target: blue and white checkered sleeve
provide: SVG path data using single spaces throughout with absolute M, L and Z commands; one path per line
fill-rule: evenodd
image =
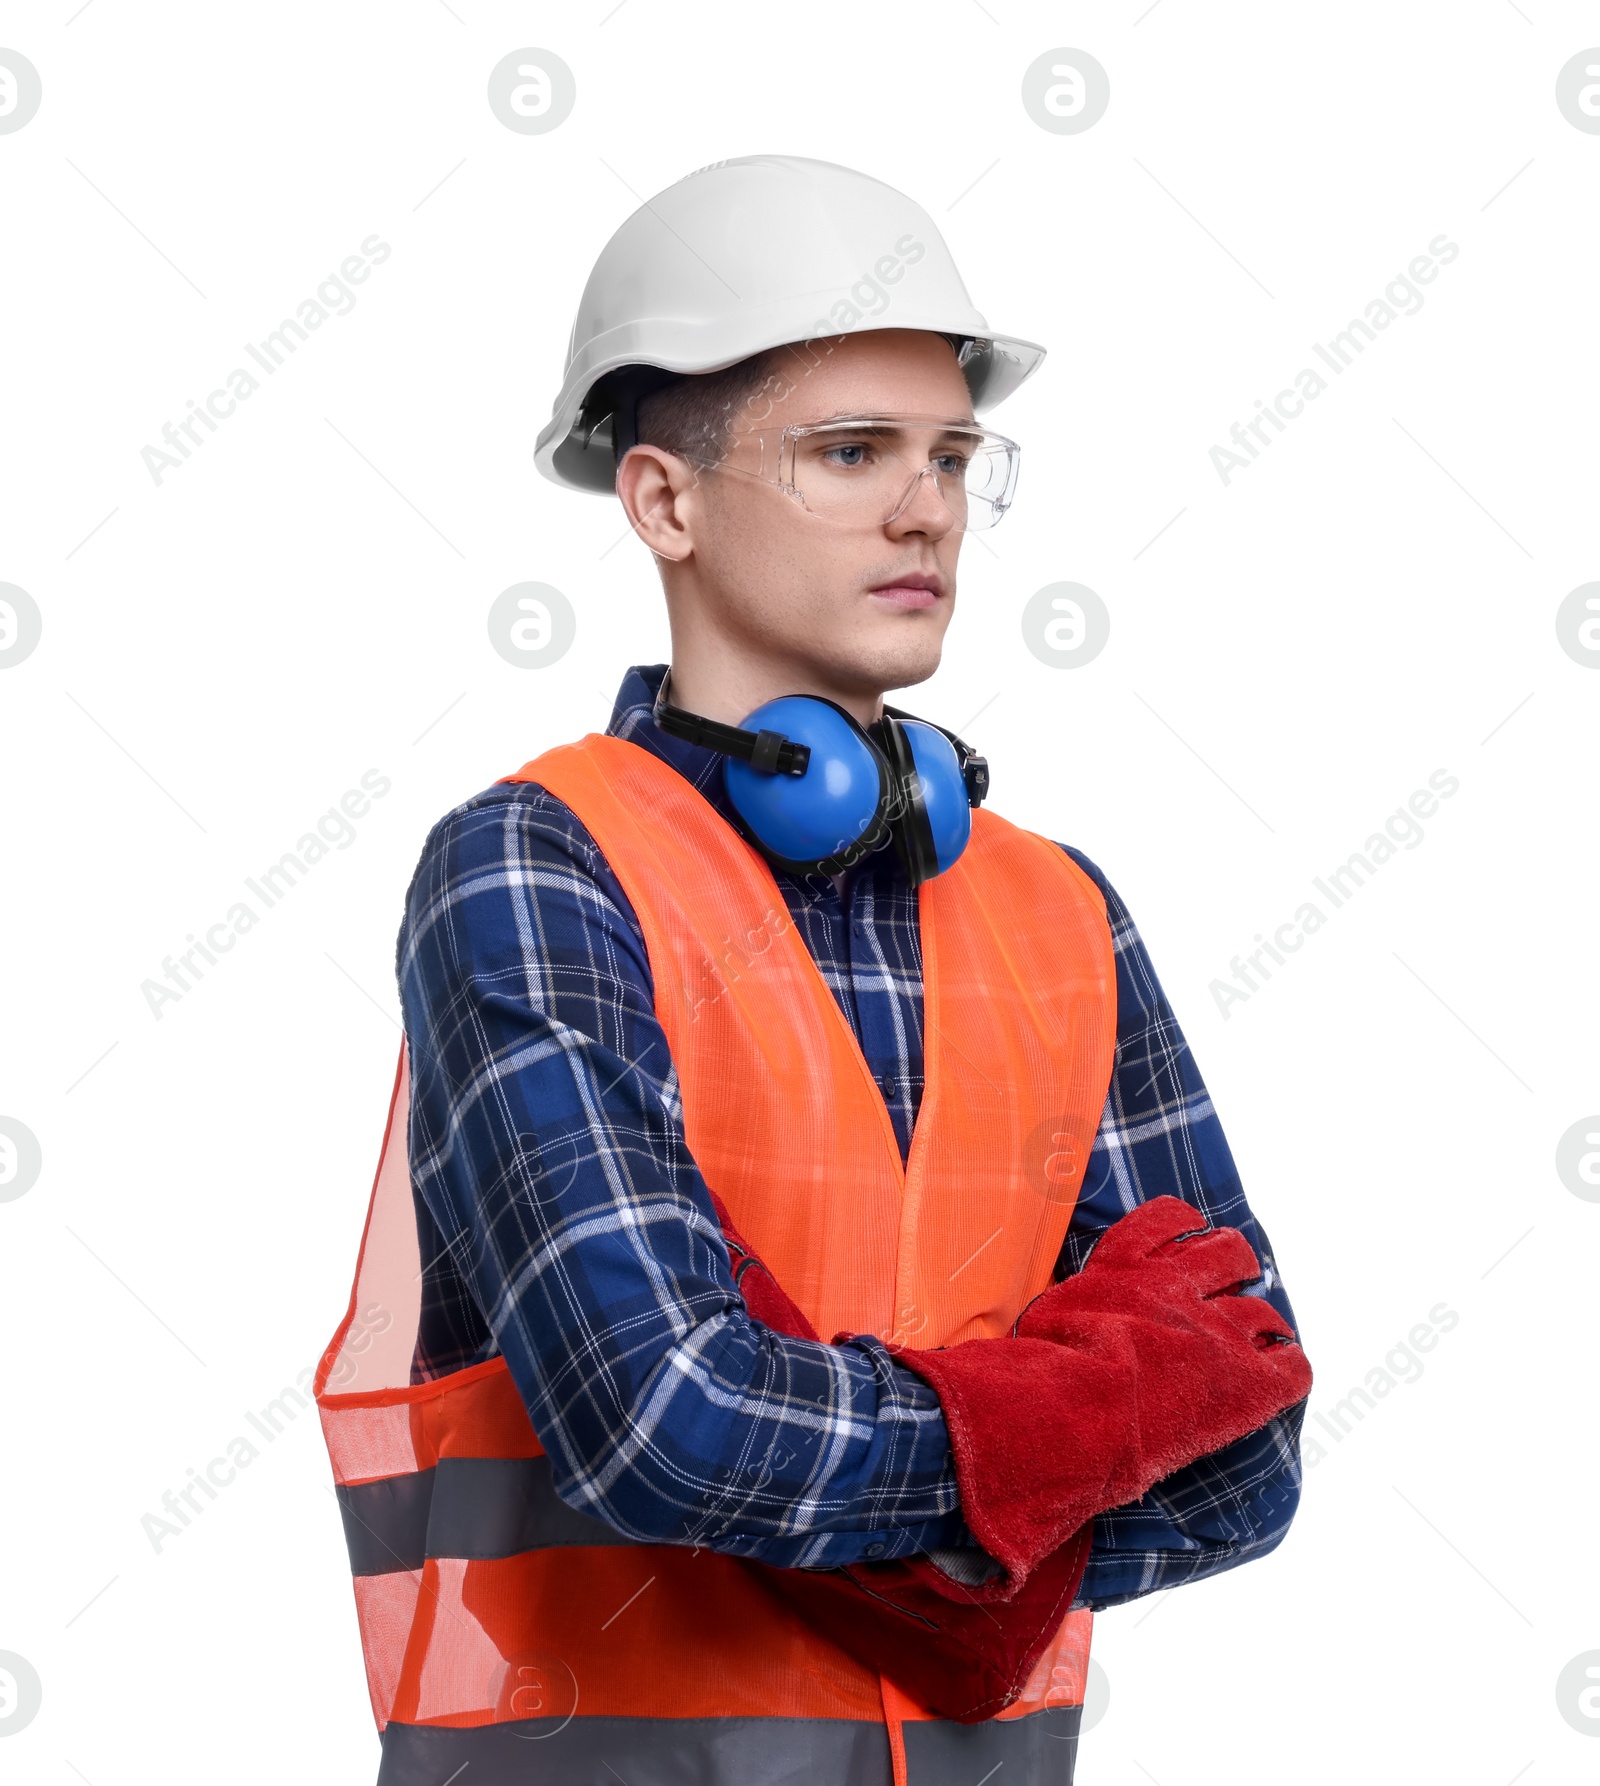
M 1200 1208 L 1214 1224 L 1237 1227 L 1248 1238 L 1262 1264 L 1262 1280 L 1244 1293 L 1263 1295 L 1299 1332 L 1267 1235 L 1247 1204 L 1227 1141 L 1195 1062 L 1154 972 L 1146 947 L 1123 903 L 1097 866 L 1075 849 L 1062 846 L 1104 893 L 1116 956 L 1118 1019 L 1115 1059 L 1105 1110 L 1058 1266 L 1060 1276 L 1080 1269 L 1096 1236 L 1141 1202 L 1163 1194 L 1178 1196 Z M 1267 1554 L 1282 1541 L 1298 1506 L 1301 1485 L 1300 1432 L 1306 1410 L 1303 1401 L 1252 1434 L 1171 1474 L 1137 1502 L 1096 1516 L 1092 1554 L 1074 1605 L 1104 1608 L 1232 1568 Z
M 454 1327 L 479 1323 L 481 1353 L 502 1352 L 552 1466 L 561 1499 L 640 1541 L 694 1543 L 786 1567 L 901 1556 L 965 1540 L 947 1434 L 935 1392 L 869 1339 L 842 1348 L 783 1336 L 748 1317 L 704 1182 L 684 1140 L 677 1075 L 655 1014 L 649 960 L 628 900 L 576 815 L 542 788 L 522 784 L 492 789 L 446 816 L 429 835 L 408 896 L 397 964 L 414 1077 L 409 1136 L 415 1192 L 459 1279 Z

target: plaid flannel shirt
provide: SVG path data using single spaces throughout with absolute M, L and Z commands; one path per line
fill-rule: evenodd
M 503 1353 L 565 1501 L 640 1541 L 694 1543 L 783 1566 L 816 1566 L 970 1546 L 942 1413 L 934 1391 L 869 1337 L 839 1348 L 780 1335 L 747 1316 L 702 1177 L 684 1142 L 680 1085 L 654 1007 L 651 971 L 636 914 L 591 837 L 569 807 L 535 784 L 494 785 L 446 814 L 429 834 L 408 894 L 396 961 L 413 1074 L 408 1136 L 425 1274 L 414 1380 L 423 1381 Z M 1096 865 L 1062 845 L 1104 892 L 1115 947 L 1118 1007 L 1114 1067 L 1104 1113 L 1056 1272 L 1078 1270 L 1096 1236 L 1143 1199 L 1172 1193 L 1247 1235 L 1264 1267 L 1256 1292 L 1295 1322 L 1267 1237 L 1247 1205 L 1219 1121 L 1131 918 Z M 1137 1502 L 1096 1516 L 1092 1554 L 1075 1605 L 1101 1608 L 1239 1565 L 1273 1549 L 1299 1503 L 1301 1403 L 1254 1434 L 1169 1476 Z M 885 1100 L 904 1160 L 922 1093 L 922 977 L 917 899 L 892 850 L 879 850 L 841 880 L 773 871 L 798 931 L 856 1035 Z M 628 671 L 607 729 L 666 760 L 726 816 L 720 756 L 659 732 L 649 714 L 665 665 Z

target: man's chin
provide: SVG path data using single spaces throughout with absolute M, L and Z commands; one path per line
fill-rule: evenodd
M 851 667 L 863 692 L 877 693 L 916 686 L 930 679 L 940 667 L 943 640 L 942 631 L 936 636 L 931 635 L 915 640 L 900 638 L 883 641 L 877 649 L 860 651 Z

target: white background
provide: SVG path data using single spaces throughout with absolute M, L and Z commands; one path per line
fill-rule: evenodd
M 450 807 L 552 744 L 604 727 L 622 673 L 667 656 L 664 611 L 647 554 L 608 500 L 543 482 L 530 452 L 562 374 L 570 317 L 593 256 L 641 199 L 706 162 L 763 149 L 863 168 L 923 202 L 995 327 L 1047 344 L 1044 368 L 993 422 L 1025 444 L 1015 513 L 985 543 L 968 546 L 946 668 L 905 700 L 946 725 L 970 726 L 994 768 L 994 808 L 1088 851 L 1136 916 L 1221 1113 L 1254 1208 L 1273 1239 L 1317 1376 L 1307 1429 L 1326 1449 L 1272 1558 L 1096 1623 L 1110 1709 L 1083 1738 L 1084 1786 L 1444 1777 L 1465 1786 L 1592 1780 L 1600 1746 L 1561 1718 L 1556 1680 L 1579 1653 L 1599 1649 L 1593 1290 L 1600 1209 L 1563 1186 L 1558 1140 L 1597 1108 L 1593 943 L 1597 675 L 1560 650 L 1555 613 L 1595 576 L 1599 140 L 1562 116 L 1556 75 L 1600 38 L 1600 7 L 1576 0 L 1336 6 L 933 1 L 823 9 L 601 0 L 406 5 L 13 4 L 0 41 L 28 56 L 44 103 L 25 129 L 0 137 L 0 242 L 4 246 L 1 578 L 29 592 L 44 638 L 27 662 L 0 673 L 5 1020 L 0 1109 L 38 1137 L 44 1170 L 27 1195 L 0 1206 L 6 1464 L 0 1482 L 0 1648 L 26 1656 L 43 1680 L 43 1711 L 0 1747 L 8 1779 L 367 1781 L 378 1762 L 329 1467 L 313 1415 L 305 1414 L 157 1554 L 140 1527 L 310 1362 L 343 1312 L 398 1045 L 393 949 L 406 884 L 428 827 Z M 393 789 L 322 864 L 158 1021 L 140 992 L 366 771 Z M 327 325 L 158 487 L 139 458 L 370 234 L 393 247 Z M 1415 313 L 1397 321 L 1226 486 L 1207 458 L 1441 232 L 1460 246 Z M 1402 852 L 1225 1018 L 1209 986 L 1444 768 L 1461 782 Z M 579 616 L 569 655 L 548 670 L 513 667 L 490 648 L 486 613 L 511 583 L 538 580 L 567 593 Z M 1027 599 L 1058 580 L 1091 586 L 1112 617 L 1105 653 L 1079 670 L 1039 662 L 1022 639 Z M 486 103 L 488 71 L 523 46 L 557 53 L 576 76 L 577 101 L 558 130 L 521 136 Z M 1055 47 L 1092 52 L 1110 72 L 1110 105 L 1076 136 L 1037 127 L 1022 108 L 1022 72 Z M 1407 1382 L 1336 1442 L 1315 1420 L 1444 1301 L 1460 1316 Z

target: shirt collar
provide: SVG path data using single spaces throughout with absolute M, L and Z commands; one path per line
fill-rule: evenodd
M 629 667 L 620 685 L 607 731 L 650 752 L 678 771 L 725 817 L 730 812 L 721 771 L 722 755 L 706 747 L 667 734 L 652 719 L 653 703 L 670 666 L 662 664 Z

